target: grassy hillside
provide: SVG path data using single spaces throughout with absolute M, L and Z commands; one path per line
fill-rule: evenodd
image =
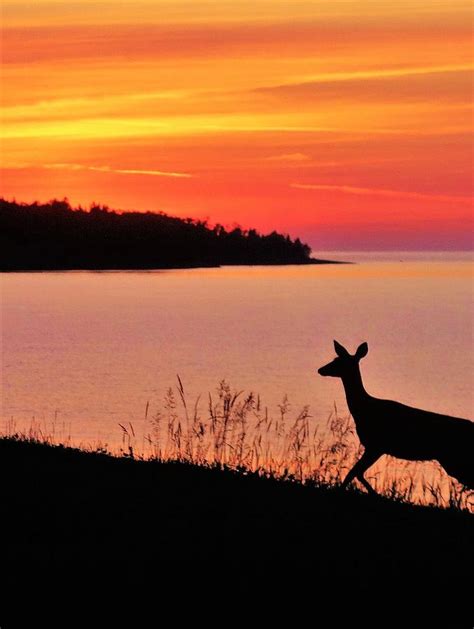
M 469 617 L 474 559 L 474 517 L 462 511 L 414 506 L 350 491 L 307 485 L 224 469 L 173 462 L 143 461 L 6 438 L 0 440 L 0 503 L 2 551 L 2 593 L 21 592 L 25 595 L 46 584 L 52 595 L 66 584 L 71 593 L 85 584 L 90 595 L 107 584 L 116 587 L 121 594 L 152 585 L 162 607 L 167 605 L 166 596 L 179 594 L 184 602 L 197 593 L 204 598 L 202 604 L 211 606 L 217 591 L 226 591 L 240 609 L 256 596 L 262 605 L 290 607 L 299 603 L 322 609 L 330 600 L 347 601 L 350 596 L 367 606 L 374 598 L 405 606 L 407 598 L 416 606 L 452 613 L 451 620 Z

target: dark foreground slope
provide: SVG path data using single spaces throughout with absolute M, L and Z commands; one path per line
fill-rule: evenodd
M 338 617 L 347 610 L 349 597 L 366 606 L 372 601 L 385 602 L 388 614 L 407 609 L 408 603 L 432 614 L 453 613 L 451 620 L 474 613 L 469 603 L 472 592 L 474 517 L 465 513 L 409 506 L 352 492 L 304 487 L 298 484 L 181 463 L 144 462 L 4 439 L 0 441 L 0 486 L 2 565 L 1 593 L 21 592 L 25 599 L 44 586 L 53 598 L 62 589 L 84 601 L 110 587 L 116 588 L 117 604 L 132 605 L 132 592 L 152 587 L 155 605 L 163 611 L 173 595 L 187 605 L 194 594 L 201 602 L 195 613 L 211 612 L 218 598 L 241 611 L 255 599 L 262 608 L 302 607 L 316 614 L 330 603 L 336 604 Z
M 324 262 L 312 259 L 309 245 L 276 232 L 264 236 L 253 229 L 247 231 L 237 227 L 229 231 L 220 225 L 210 228 L 206 222 L 174 217 L 161 213 L 115 212 L 104 206 L 94 206 L 88 211 L 72 208 L 67 201 L 52 201 L 47 204 L 23 204 L 0 199 L 0 271 L 82 269 L 147 269 L 229 265 L 294 264 L 312 264 Z

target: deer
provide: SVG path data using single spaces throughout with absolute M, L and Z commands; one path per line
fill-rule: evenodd
M 336 358 L 318 370 L 319 375 L 341 378 L 345 393 L 349 410 L 354 420 L 357 434 L 364 449 L 362 456 L 355 464 L 344 479 L 341 486 L 344 490 L 355 478 L 372 494 L 378 494 L 364 477 L 365 472 L 384 454 L 403 459 L 420 461 L 437 460 L 448 474 L 470 489 L 474 489 L 474 422 L 466 419 L 454 417 L 411 407 L 396 401 L 376 398 L 367 393 L 363 384 L 359 364 L 360 360 L 368 354 L 368 343 L 361 343 L 353 356 L 338 342 L 334 341 Z

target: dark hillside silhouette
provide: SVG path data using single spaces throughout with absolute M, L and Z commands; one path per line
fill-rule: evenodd
M 177 218 L 161 213 L 117 212 L 100 205 L 92 205 L 89 212 L 79 207 L 74 210 L 67 200 L 54 200 L 46 204 L 24 204 L 0 199 L 0 267 L 1 271 L 26 270 L 82 269 L 137 269 L 170 268 L 249 264 L 310 264 L 320 262 L 310 258 L 311 250 L 308 245 L 276 232 L 264 236 L 253 229 L 247 231 L 237 227 L 229 231 L 219 224 L 212 228 L 204 221 Z
M 277 479 L 215 466 L 208 467 L 176 462 L 144 461 L 13 439 L 0 439 L 0 471 L 1 475 L 0 532 L 3 541 L 0 580 L 3 615 L 12 608 L 12 622 L 1 626 L 12 627 L 30 626 L 20 615 L 30 609 L 34 594 L 42 592 L 40 610 L 47 614 L 64 612 L 54 601 L 69 601 L 59 626 L 75 626 L 68 618 L 89 605 L 92 596 L 101 600 L 109 587 L 120 610 L 152 610 L 156 617 L 168 611 L 181 619 L 186 608 L 192 616 L 224 618 L 215 625 L 228 626 L 227 618 L 240 612 L 247 619 L 269 613 L 313 614 L 315 627 L 326 626 L 321 614 L 332 614 L 336 628 L 344 615 L 354 617 L 365 605 L 364 627 L 373 616 L 375 602 L 380 601 L 385 610 L 373 626 L 384 626 L 385 618 L 400 613 L 407 618 L 449 615 L 449 621 L 431 626 L 472 627 L 472 568 L 474 560 L 474 521 L 472 515 L 458 511 L 419 507 L 353 491 Z M 11 604 L 14 593 L 22 597 L 23 605 Z M 92 612 L 87 626 L 95 626 L 96 612 Z M 169 602 L 178 597 L 178 605 Z

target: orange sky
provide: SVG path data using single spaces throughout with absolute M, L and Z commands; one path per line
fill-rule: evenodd
M 203 2 L 197 0 L 79 1 L 75 2 L 6 0 L 3 4 L 2 67 L 3 106 L 2 195 L 28 201 L 67 196 L 74 203 L 104 202 L 115 208 L 165 211 L 176 215 L 199 217 L 230 225 L 235 222 L 267 231 L 274 228 L 300 236 L 317 249 L 462 249 L 472 245 L 472 56 L 471 3 L 466 1 L 374 0 L 243 0 Z

